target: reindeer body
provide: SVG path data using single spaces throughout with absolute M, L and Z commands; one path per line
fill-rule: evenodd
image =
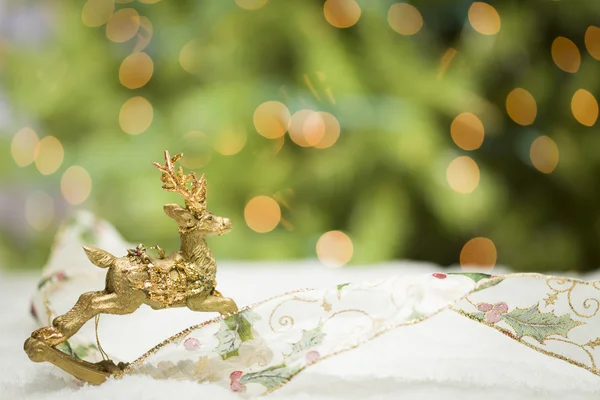
M 159 247 L 159 257 L 150 256 L 142 245 L 128 251 L 125 257 L 117 257 L 101 249 L 84 246 L 84 250 L 92 263 L 107 270 L 105 290 L 83 293 L 70 311 L 54 319 L 51 326 L 37 329 L 25 343 L 25 350 L 32 361 L 49 361 L 77 376 L 94 383 L 102 381 L 110 370 L 119 368 L 110 362 L 87 365 L 75 360 L 67 360 L 53 348 L 69 339 L 90 319 L 100 314 L 130 314 L 146 303 L 154 309 L 173 307 L 187 307 L 193 311 L 218 312 L 223 315 L 238 311 L 237 305 L 232 299 L 224 297 L 216 290 L 216 262 L 205 241 L 206 237 L 228 233 L 232 227 L 228 218 L 215 216 L 206 209 L 206 182 L 203 175 L 198 181 L 194 173 L 184 175 L 181 166 L 177 173 L 173 165 L 182 155 L 171 156 L 165 151 L 165 166 L 153 163 L 162 173 L 163 189 L 181 194 L 185 198 L 186 208 L 171 203 L 164 206 L 164 212 L 178 224 L 181 243 L 180 250 L 166 257 Z M 191 190 L 186 186 L 191 182 Z
M 106 280 L 106 291 L 114 293 L 127 293 L 132 290 L 143 292 L 147 298 L 145 303 L 156 309 L 186 306 L 185 300 L 189 297 L 196 297 L 203 294 L 209 296 L 215 294 L 216 280 L 216 262 L 204 239 L 194 240 L 186 235 L 182 237 L 182 250 L 174 253 L 168 257 L 156 258 L 147 254 L 143 246 L 128 251 L 126 256 L 118 258 L 103 250 L 90 247 L 84 247 L 87 256 L 97 266 L 108 269 Z M 189 242 L 197 242 L 194 247 L 189 246 Z

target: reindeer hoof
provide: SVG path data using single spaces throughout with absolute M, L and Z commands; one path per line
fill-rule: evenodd
M 32 333 L 32 338 L 38 339 L 50 346 L 55 346 L 59 344 L 64 342 L 66 339 L 62 333 L 54 326 L 47 326 L 49 327 L 44 327 L 37 330 Z
M 119 363 L 119 365 L 117 365 L 111 360 L 104 360 L 97 363 L 95 364 L 99 366 L 109 374 L 113 374 L 117 372 L 120 372 L 122 369 L 121 365 L 126 365 L 123 363 Z
M 46 361 L 46 357 L 47 353 L 50 348 L 44 341 L 33 337 L 31 337 L 26 340 L 24 345 L 24 349 L 31 361 L 36 362 L 41 362 Z

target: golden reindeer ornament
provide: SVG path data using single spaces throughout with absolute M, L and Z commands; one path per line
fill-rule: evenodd
M 160 170 L 163 189 L 178 193 L 184 198 L 185 208 L 175 204 L 164 205 L 164 212 L 178 224 L 182 248 L 168 256 L 157 246 L 158 257 L 150 256 L 142 245 L 130 250 L 124 257 L 117 257 L 101 249 L 84 246 L 84 250 L 91 262 L 101 268 L 107 268 L 105 290 L 83 293 L 71 310 L 53 320 L 52 325 L 36 330 L 25 343 L 25 350 L 31 360 L 37 362 L 50 362 L 80 379 L 98 384 L 104 381 L 108 376 L 124 367 L 107 360 L 94 364 L 80 360 L 63 353 L 55 348 L 75 334 L 89 320 L 101 314 L 131 314 L 144 303 L 155 309 L 171 307 L 187 307 L 193 311 L 218 312 L 223 315 L 238 311 L 238 307 L 232 299 L 224 297 L 215 289 L 216 262 L 205 241 L 206 237 L 225 234 L 231 230 L 231 221 L 227 218 L 216 216 L 206 209 L 207 186 L 204 174 L 199 180 L 194 173 L 184 174 L 183 168 L 175 169 L 174 165 L 183 154 L 172 156 L 165 150 L 165 165 L 153 163 Z

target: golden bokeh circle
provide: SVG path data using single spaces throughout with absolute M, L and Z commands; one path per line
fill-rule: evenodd
M 281 220 L 281 210 L 279 205 L 273 198 L 266 196 L 258 196 L 251 199 L 245 206 L 244 213 L 245 221 L 249 228 L 259 233 L 266 233 L 274 230 Z
M 146 4 L 155 4 L 159 2 L 160 1 L 162 0 L 137 0 L 141 3 Z
M 136 35 L 136 42 L 132 50 L 134 52 L 142 51 L 148 46 L 152 38 L 153 34 L 153 27 L 151 21 L 147 17 L 141 16 L 140 19 L 140 26 Z
M 530 148 L 530 159 L 534 167 L 541 172 L 548 174 L 553 172 L 557 166 L 559 161 L 559 150 L 557 145 L 552 139 L 547 136 L 540 136 L 533 141 Z
M 119 80 L 122 85 L 129 89 L 136 89 L 141 87 L 148 83 L 152 76 L 154 68 L 152 59 L 145 52 L 137 52 L 131 54 L 124 59 L 120 66 L 119 73 Z
M 496 264 L 497 258 L 497 251 L 493 241 L 488 238 L 482 237 L 477 237 L 466 242 L 461 251 L 460 256 L 460 264 L 463 270 L 469 270 L 473 269 L 479 271 L 491 271 Z
M 115 12 L 108 21 L 106 25 L 106 34 L 109 40 L 119 43 L 127 41 L 133 38 L 136 34 L 140 26 L 140 17 L 137 11 L 132 8 L 124 8 Z
M 566 72 L 573 73 L 577 72 L 579 69 L 581 61 L 581 56 L 578 48 L 574 42 L 565 37 L 559 36 L 552 42 L 551 50 L 552 58 L 557 67 Z
M 149 128 L 153 120 L 153 108 L 150 102 L 143 97 L 137 96 L 129 99 L 124 103 L 120 110 L 119 117 L 119 124 L 122 130 L 128 134 L 135 135 L 142 133 Z
M 574 94 L 571 101 L 571 110 L 576 120 L 583 125 L 590 127 L 594 125 L 598 119 L 599 109 L 598 103 L 595 97 L 591 93 L 584 89 L 579 89 Z
M 484 126 L 480 119 L 472 113 L 461 113 L 453 120 L 450 129 L 452 139 L 457 146 L 465 150 L 474 150 L 480 148 L 484 140 Z
M 82 20 L 83 24 L 89 27 L 98 27 L 106 24 L 113 14 L 115 9 L 114 0 L 87 0 L 82 9 Z
M 324 15 L 327 22 L 337 28 L 347 28 L 356 24 L 360 18 L 361 14 L 361 7 L 353 0 L 326 0 L 323 7 Z
M 393 30 L 402 35 L 413 35 L 419 32 L 423 25 L 423 19 L 421 14 L 418 9 L 411 5 L 406 3 L 396 3 L 389 8 L 388 15 L 388 23 Z
M 289 128 L 289 135 L 293 142 L 299 146 L 304 147 L 309 147 L 318 145 L 325 135 L 326 127 L 325 121 L 320 113 L 309 109 L 304 109 L 298 111 L 292 115 Z
M 75 205 L 83 203 L 90 195 L 92 187 L 92 181 L 90 176 L 84 168 L 79 166 L 70 166 L 63 174 L 61 180 L 61 192 L 66 201 L 70 204 Z
M 253 11 L 261 8 L 267 4 L 268 0 L 235 0 L 236 5 L 243 9 Z
M 337 141 L 340 135 L 341 128 L 338 120 L 335 116 L 330 113 L 326 112 L 319 112 L 320 117 L 324 121 L 324 125 L 325 129 L 323 137 L 321 139 L 314 147 L 318 149 L 325 149 L 330 147 L 334 145 Z
M 586 30 L 584 39 L 586 47 L 590 55 L 596 59 L 600 61 L 600 27 L 591 26 Z
M 482 2 L 473 2 L 468 11 L 468 19 L 474 30 L 483 35 L 494 35 L 498 33 L 501 27 L 501 20 L 499 15 L 495 8 L 489 4 Z
M 179 55 L 179 61 L 182 68 L 187 72 L 191 74 L 195 74 L 200 72 L 201 67 L 200 54 L 202 46 L 199 39 L 192 39 L 185 44 L 182 48 Z
M 526 90 L 522 88 L 516 88 L 509 93 L 506 100 L 506 110 L 511 119 L 518 124 L 525 126 L 531 125 L 535 120 L 537 113 L 537 105 L 534 97 Z
M 349 236 L 340 231 L 330 231 L 323 234 L 318 240 L 316 246 L 316 254 L 321 263 L 328 267 L 340 267 L 346 264 L 351 260 L 353 253 L 353 243 Z
M 480 172 L 477 164 L 471 157 L 465 156 L 461 156 L 454 159 L 447 168 L 446 175 L 449 186 L 458 193 L 464 194 L 468 194 L 474 191 L 478 186 L 480 178 Z
M 27 166 L 34 162 L 36 148 L 39 142 L 38 136 L 34 130 L 28 127 L 24 127 L 17 132 L 13 138 L 11 144 L 11 154 L 16 164 L 21 167 Z
M 244 147 L 247 141 L 247 135 L 245 130 L 240 128 L 228 128 L 221 131 L 215 140 L 214 145 L 215 150 L 219 153 L 226 156 L 231 156 L 236 154 L 240 152 Z
M 261 135 L 269 139 L 275 139 L 281 137 L 287 132 L 290 122 L 291 117 L 290 112 L 284 104 L 276 101 L 267 101 L 258 106 L 255 111 L 253 116 L 253 120 L 256 131 Z
M 49 175 L 57 171 L 62 164 L 64 157 L 64 152 L 62 144 L 58 139 L 52 136 L 48 136 L 43 138 L 38 142 L 34 152 L 34 157 L 36 166 L 39 172 L 44 175 Z

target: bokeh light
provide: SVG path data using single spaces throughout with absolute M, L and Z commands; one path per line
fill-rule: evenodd
M 83 24 L 89 27 L 98 27 L 104 25 L 112 17 L 115 7 L 114 0 L 87 0 L 82 9 L 82 20 Z
M 223 155 L 229 156 L 234 155 L 240 152 L 244 147 L 246 143 L 247 139 L 247 135 L 245 130 L 240 128 L 237 129 L 229 128 L 220 132 L 216 139 L 214 143 L 214 147 L 216 151 Z
M 141 16 L 140 19 L 140 26 L 136 35 L 136 42 L 133 48 L 133 52 L 143 51 L 149 44 L 152 38 L 153 34 L 153 27 L 151 21 L 147 17 Z
M 159 2 L 160 1 L 162 0 L 137 0 L 141 3 L 146 4 L 155 4 Z
M 361 14 L 361 7 L 353 0 L 327 0 L 324 4 L 324 14 L 326 21 L 336 28 L 347 28 L 356 24 L 360 18 Z
M 402 35 L 414 35 L 423 27 L 423 19 L 418 9 L 411 5 L 406 3 L 396 3 L 391 6 L 388 12 L 388 23 L 393 30 Z
M 39 141 L 38 137 L 35 131 L 28 127 L 26 127 L 19 130 L 12 139 L 11 146 L 11 154 L 16 164 L 21 167 L 24 167 L 34 162 L 35 156 L 35 151 Z
M 179 61 L 182 68 L 187 72 L 191 74 L 195 74 L 200 72 L 201 64 L 200 56 L 201 50 L 201 42 L 197 39 L 193 39 L 185 44 L 180 52 L 179 57 Z
M 546 136 L 540 136 L 533 141 L 530 148 L 530 158 L 533 166 L 541 172 L 548 174 L 554 171 L 558 164 L 559 160 L 559 152 L 557 144 L 550 138 Z
M 588 51 L 591 56 L 600 61 L 600 28 L 595 26 L 589 26 L 585 33 L 585 44 Z
M 136 34 L 140 26 L 140 17 L 137 11 L 132 8 L 125 8 L 119 10 L 113 14 L 106 24 L 106 34 L 109 39 L 114 42 L 124 42 L 133 38 Z
M 473 2 L 468 11 L 468 19 L 474 30 L 483 35 L 494 35 L 498 33 L 501 27 L 501 20 L 499 15 L 495 8 L 489 4 L 482 2 Z
M 253 116 L 253 120 L 256 131 L 261 135 L 269 139 L 273 139 L 281 137 L 287 132 L 290 122 L 291 115 L 287 107 L 282 103 L 275 101 L 267 101 L 258 106 L 255 111 Z
M 335 116 L 330 113 L 326 112 L 319 112 L 319 114 L 322 119 L 324 123 L 325 129 L 323 137 L 321 139 L 315 146 L 318 149 L 325 149 L 330 147 L 334 145 L 337 141 L 340 135 L 341 130 L 339 121 Z
M 73 205 L 81 204 L 89 197 L 92 187 L 92 181 L 89 174 L 83 167 L 77 166 L 72 166 L 63 173 L 61 180 L 61 193 L 67 202 Z
M 294 143 L 302 147 L 309 147 L 319 144 L 325 135 L 326 128 L 326 124 L 321 114 L 312 110 L 306 109 L 298 111 L 292 115 L 289 130 L 290 137 Z
M 43 191 L 37 191 L 28 196 L 25 202 L 25 218 L 29 225 L 36 230 L 40 231 L 48 227 L 54 219 L 55 215 L 55 208 L 54 201 L 50 195 Z
M 482 145 L 484 138 L 484 126 L 478 117 L 471 113 L 460 113 L 453 121 L 450 128 L 452 139 L 457 146 L 465 150 L 473 150 L 477 149 Z
M 535 99 L 527 90 L 520 88 L 516 88 L 509 93 L 506 100 L 506 110 L 511 119 L 518 124 L 525 126 L 530 125 L 534 122 L 537 114 L 537 105 Z
M 279 205 L 273 198 L 266 196 L 258 196 L 251 199 L 245 206 L 244 213 L 245 221 L 249 228 L 259 233 L 264 233 L 272 231 L 278 225 L 281 220 L 281 210 Z
M 583 125 L 590 127 L 594 125 L 598 119 L 599 109 L 598 103 L 594 96 L 589 91 L 582 89 L 578 89 L 572 97 L 571 106 L 571 110 L 576 120 Z
M 267 4 L 268 0 L 235 0 L 235 3 L 241 8 L 247 10 L 256 10 L 261 8 Z
M 467 194 L 473 192 L 477 187 L 479 182 L 480 176 L 478 165 L 471 157 L 465 156 L 461 156 L 454 159 L 449 165 L 446 172 L 447 181 L 451 188 L 455 191 L 462 194 Z
M 491 271 L 495 265 L 497 260 L 497 251 L 493 241 L 488 238 L 482 237 L 477 237 L 468 241 L 463 247 L 460 254 L 460 264 L 463 270 Z
M 129 99 L 124 103 L 120 110 L 119 117 L 119 124 L 122 130 L 128 134 L 135 135 L 142 133 L 149 128 L 153 120 L 153 108 L 150 102 L 141 96 L 137 96 Z
M 316 254 L 321 263 L 328 267 L 340 267 L 346 264 L 351 260 L 353 253 L 353 244 L 348 235 L 340 231 L 330 231 L 323 234 L 318 240 L 316 247 Z
M 119 71 L 119 79 L 122 85 L 130 89 L 136 89 L 141 87 L 148 83 L 152 76 L 154 67 L 152 59 L 145 53 L 141 52 L 137 52 L 131 54 L 122 61 Z
M 41 139 L 38 143 L 34 153 L 35 163 L 39 172 L 44 175 L 49 175 L 57 171 L 63 162 L 64 154 L 63 146 L 59 140 L 52 136 L 48 136 Z
M 552 57 L 557 67 L 566 72 L 573 73 L 577 72 L 579 69 L 581 61 L 581 56 L 579 50 L 573 41 L 567 38 L 560 36 L 555 39 L 552 44 L 551 51 Z

